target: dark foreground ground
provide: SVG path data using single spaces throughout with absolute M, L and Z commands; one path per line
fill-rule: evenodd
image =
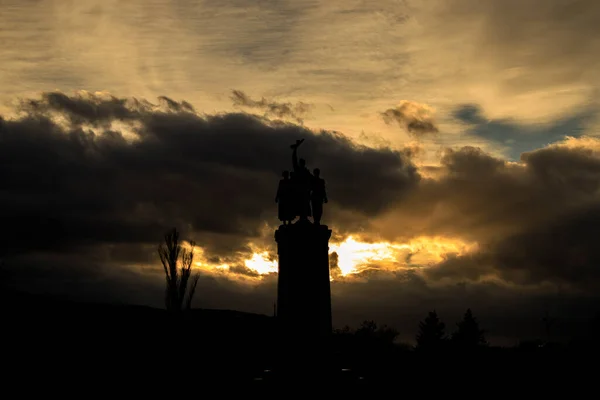
M 513 349 L 491 348 L 474 353 L 448 352 L 441 354 L 422 354 L 395 346 L 370 343 L 345 345 L 335 342 L 323 347 L 309 346 L 301 341 L 285 346 L 276 333 L 273 318 L 231 311 L 194 310 L 187 319 L 171 319 L 164 311 L 142 307 L 81 304 L 52 299 L 12 296 L 2 302 L 2 386 L 22 398 L 38 393 L 64 395 L 72 393 L 84 398 L 110 395 L 114 397 L 152 395 L 169 392 L 171 397 L 192 396 L 213 398 L 235 392 L 293 399 L 307 392 L 315 396 L 324 391 L 338 396 L 354 398 L 378 395 L 410 396 L 459 395 L 463 397 L 476 398 L 523 394 L 540 396 L 549 394 L 575 396 L 579 393 L 594 393 L 599 360 L 597 348 L 590 342 L 570 346 L 536 347 Z

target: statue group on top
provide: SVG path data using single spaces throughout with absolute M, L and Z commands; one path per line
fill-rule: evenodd
M 293 149 L 292 158 L 293 169 L 291 172 L 287 171 L 283 171 L 281 180 L 280 180 L 275 200 L 278 205 L 278 216 L 285 226 L 289 224 L 298 216 L 302 220 L 308 221 L 308 217 L 312 217 L 315 224 L 320 225 L 323 209 L 323 203 L 327 203 L 328 201 L 325 189 L 325 181 L 320 176 L 320 170 L 316 167 L 311 174 L 306 165 L 306 160 L 297 158 L 297 150 L 304 140 L 298 140 L 290 147 Z

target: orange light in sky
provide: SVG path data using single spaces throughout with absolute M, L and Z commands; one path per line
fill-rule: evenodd
M 475 250 L 477 243 L 465 243 L 459 240 L 439 237 L 421 237 L 413 239 L 406 243 L 397 243 L 383 242 L 369 243 L 356 240 L 353 236 L 349 236 L 344 241 L 330 245 L 330 252 L 336 252 L 338 256 L 338 265 L 343 275 L 356 273 L 368 268 L 387 269 L 410 268 L 417 266 L 427 266 L 441 262 L 449 254 L 460 255 Z
M 244 260 L 244 265 L 248 268 L 261 274 L 267 274 L 278 271 L 278 264 L 276 260 L 269 260 L 269 253 L 266 251 L 258 253 L 253 253 L 250 259 Z
M 350 235 L 344 241 L 330 244 L 330 254 L 336 252 L 338 256 L 338 266 L 341 270 L 341 274 L 346 276 L 369 269 L 392 270 L 429 266 L 441 262 L 450 254 L 461 255 L 473 251 L 477 248 L 477 243 L 466 243 L 456 239 L 437 237 L 419 237 L 404 243 L 379 242 L 369 243 L 361 241 Z M 242 264 L 250 270 L 256 272 L 260 276 L 237 276 L 255 281 L 265 275 L 277 272 L 278 268 L 277 260 L 271 257 L 268 251 L 254 248 L 254 252 L 247 258 L 240 260 L 238 264 Z M 209 273 L 231 275 L 240 275 L 230 271 L 230 264 L 217 264 L 209 263 L 202 248 L 196 248 L 196 266 Z
M 268 250 L 259 251 L 255 250 L 249 258 L 243 259 L 236 263 L 237 265 L 242 264 L 250 270 L 260 275 L 266 275 L 278 271 L 278 265 L 277 260 L 270 259 Z M 195 250 L 195 261 L 194 263 L 197 268 L 209 273 L 231 275 L 239 275 L 229 270 L 232 265 L 225 263 L 218 264 L 208 262 L 204 249 L 197 247 Z M 241 278 L 247 278 L 253 280 L 258 279 L 254 276 L 245 276 Z
M 383 262 L 396 262 L 398 250 L 406 247 L 406 245 L 393 245 L 389 243 L 371 243 L 359 242 L 349 235 L 342 243 L 330 245 L 330 252 L 336 252 L 338 256 L 338 265 L 343 276 L 358 271 L 359 266 L 370 264 L 375 264 Z

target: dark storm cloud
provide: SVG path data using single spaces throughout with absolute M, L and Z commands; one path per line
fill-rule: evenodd
M 76 125 L 86 123 L 97 124 L 106 123 L 115 120 L 131 120 L 139 114 L 126 106 L 126 99 L 119 99 L 112 96 L 103 99 L 93 96 L 71 96 L 58 92 L 42 93 L 41 99 L 22 99 L 20 105 L 20 111 L 34 114 L 38 116 L 43 115 L 47 116 L 52 112 L 56 112 L 68 118 L 71 123 Z
M 398 238 L 406 239 L 418 235 L 440 235 L 483 243 L 520 232 L 525 229 L 545 223 L 571 210 L 596 200 L 600 181 L 598 166 L 600 159 L 597 152 L 591 150 L 583 140 L 573 139 L 570 145 L 551 146 L 524 154 L 520 163 L 510 163 L 486 153 L 481 149 L 468 146 L 444 151 L 441 157 L 442 164 L 435 171 L 436 179 L 422 179 L 417 190 L 412 191 L 384 218 L 378 223 L 383 233 L 391 240 Z
M 600 233 L 600 206 L 594 204 L 587 207 L 568 212 L 544 224 L 525 228 L 522 232 L 499 238 L 485 246 L 476 254 L 450 258 L 437 266 L 426 271 L 425 276 L 435 280 L 447 278 L 453 281 L 477 281 L 491 274 L 499 277 L 506 282 L 517 285 L 537 285 L 549 283 L 571 292 L 593 294 L 600 290 L 600 252 L 597 245 L 597 238 Z
M 194 114 L 195 110 L 192 105 L 185 101 L 178 102 L 165 96 L 158 97 L 159 104 L 154 104 L 146 100 L 118 98 L 112 95 L 102 94 L 81 93 L 77 95 L 69 96 L 60 92 L 48 92 L 42 94 L 40 99 L 21 99 L 17 109 L 26 115 L 30 115 L 50 117 L 54 113 L 67 118 L 70 123 L 75 126 L 86 124 L 97 126 L 115 121 L 131 121 L 142 118 L 146 114 L 159 110 L 180 113 L 189 112 Z
M 68 250 L 80 245 L 155 243 L 169 227 L 176 226 L 215 254 L 225 254 L 244 248 L 246 240 L 259 236 L 265 221 L 275 224 L 276 207 L 273 200 L 279 174 L 291 164 L 290 144 L 300 137 L 308 139 L 299 151 L 310 167 L 320 167 L 328 183 L 331 202 L 328 208 L 355 212 L 367 216 L 373 216 L 387 209 L 418 182 L 417 170 L 403 154 L 387 149 L 376 150 L 358 146 L 341 134 L 329 132 L 315 133 L 293 124 L 275 123 L 244 114 L 229 114 L 200 117 L 189 105 L 164 98 L 158 106 L 145 101 L 91 95 L 67 96 L 60 93 L 47 93 L 42 98 L 21 102 L 21 118 L 0 121 L 0 157 L 2 161 L 0 204 L 4 228 L 1 238 L 5 247 L 17 251 L 40 249 Z M 127 122 L 138 137 L 132 141 L 122 132 L 108 129 L 111 121 Z M 55 121 L 56 115 L 68 118 L 68 127 Z M 94 133 L 85 126 L 97 126 Z
M 546 224 L 534 227 L 520 234 L 509 237 L 492 247 L 488 255 L 501 276 L 509 281 L 535 283 L 546 280 L 573 286 L 575 289 L 588 290 L 594 293 L 600 289 L 600 254 L 597 243 L 600 232 L 600 205 L 592 204 L 587 207 L 569 212 Z
M 327 223 L 336 227 L 336 234 L 367 228 L 364 221 L 378 221 L 374 226 L 384 239 L 406 239 L 421 235 L 456 237 L 479 243 L 479 251 L 465 255 L 447 255 L 445 261 L 429 269 L 417 267 L 412 273 L 383 273 L 374 267 L 353 279 L 339 277 L 333 285 L 337 324 L 359 322 L 360 315 L 403 328 L 420 319 L 427 310 L 446 303 L 458 316 L 468 306 L 489 304 L 480 311 L 499 330 L 502 312 L 518 313 L 533 298 L 548 296 L 548 291 L 559 286 L 575 299 L 600 288 L 597 267 L 600 257 L 594 242 L 600 217 L 600 160 L 597 150 L 581 139 L 522 154 L 521 164 L 509 163 L 470 146 L 443 151 L 436 179 L 422 179 L 405 152 L 361 147 L 337 132 L 314 133 L 301 127 L 242 114 L 199 116 L 188 106 L 162 99 L 158 104 L 107 97 L 47 95 L 33 103 L 22 102 L 24 114 L 17 119 L 0 120 L 1 212 L 4 228 L 1 234 L 4 254 L 14 252 L 7 262 L 21 271 L 24 285 L 44 289 L 44 285 L 79 294 L 128 301 L 161 305 L 163 279 L 159 269 L 139 272 L 142 266 L 156 263 L 156 244 L 168 228 L 175 226 L 208 250 L 206 256 L 215 263 L 233 265 L 228 274 L 255 280 L 255 274 L 239 263 L 239 255 L 253 252 L 247 245 L 249 239 L 273 249 L 272 236 L 264 237 L 265 222 L 275 226 L 274 192 L 280 171 L 290 166 L 290 146 L 298 137 L 307 139 L 299 150 L 310 168 L 320 167 L 327 181 L 330 200 Z M 270 313 L 275 294 L 273 276 L 264 277 L 262 284 L 248 285 L 232 281 L 223 275 L 203 275 L 198 301 L 201 306 Z M 521 299 L 514 304 L 495 311 L 490 292 Z M 138 135 L 134 140 L 111 125 L 118 120 Z M 481 282 L 491 276 L 502 279 L 504 287 Z M 381 301 L 398 305 L 379 312 Z M 461 301 L 455 300 L 461 290 L 471 293 Z M 54 119 L 57 115 L 68 118 L 68 125 Z M 332 272 L 337 275 L 335 256 L 331 257 Z M 414 305 L 414 315 L 403 310 Z M 374 300 L 364 301 L 369 292 Z
M 236 106 L 242 106 L 250 108 L 256 108 L 262 110 L 266 117 L 289 118 L 293 119 L 300 123 L 303 123 L 303 117 L 309 112 L 312 107 L 312 105 L 302 102 L 298 102 L 294 104 L 290 102 L 279 102 L 272 100 L 265 99 L 264 97 L 259 100 L 255 100 L 251 98 L 245 93 L 239 90 L 232 90 L 231 99 Z
M 449 258 L 435 267 L 422 271 L 431 280 L 449 279 L 453 281 L 477 281 L 493 275 L 515 285 L 538 285 L 549 283 L 578 291 L 594 292 L 600 288 L 600 251 L 595 243 L 600 227 L 600 158 L 597 150 L 573 139 L 569 144 L 555 145 L 522 154 L 522 165 L 512 165 L 486 154 L 478 149 L 470 147 L 447 151 L 441 159 L 445 176 L 439 180 L 426 182 L 416 191 L 408 209 L 415 219 L 422 218 L 428 213 L 433 213 L 427 224 L 422 224 L 420 234 L 445 234 L 479 242 L 479 252 Z
M 388 109 L 380 115 L 387 124 L 396 123 L 407 130 L 407 132 L 418 138 L 426 135 L 438 133 L 438 129 L 432 118 L 430 109 L 425 105 L 410 101 L 402 101 L 397 107 Z
M 459 120 L 470 125 L 465 133 L 485 139 L 502 146 L 511 160 L 518 160 L 521 154 L 561 140 L 567 136 L 574 137 L 580 137 L 583 133 L 587 124 L 597 115 L 597 110 L 589 108 L 581 110 L 577 113 L 549 124 L 539 125 L 525 125 L 509 120 L 489 120 L 484 117 L 482 109 L 478 105 L 468 104 L 457 107 L 452 115 Z

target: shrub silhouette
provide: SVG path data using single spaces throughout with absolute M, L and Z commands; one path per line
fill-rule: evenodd
M 165 305 L 168 311 L 178 312 L 184 309 L 184 300 L 185 302 L 185 309 L 191 309 L 191 304 L 199 277 L 199 273 L 191 277 L 191 267 L 193 262 L 195 242 L 190 242 L 190 248 L 187 249 L 182 246 L 179 239 L 179 233 L 175 228 L 165 234 L 163 243 L 158 246 L 158 253 L 166 275 L 166 282 Z
M 381 345 L 389 345 L 393 344 L 399 333 L 394 329 L 385 325 L 379 327 L 375 321 L 371 320 L 365 320 L 355 332 L 357 339 L 367 342 L 380 344 Z

